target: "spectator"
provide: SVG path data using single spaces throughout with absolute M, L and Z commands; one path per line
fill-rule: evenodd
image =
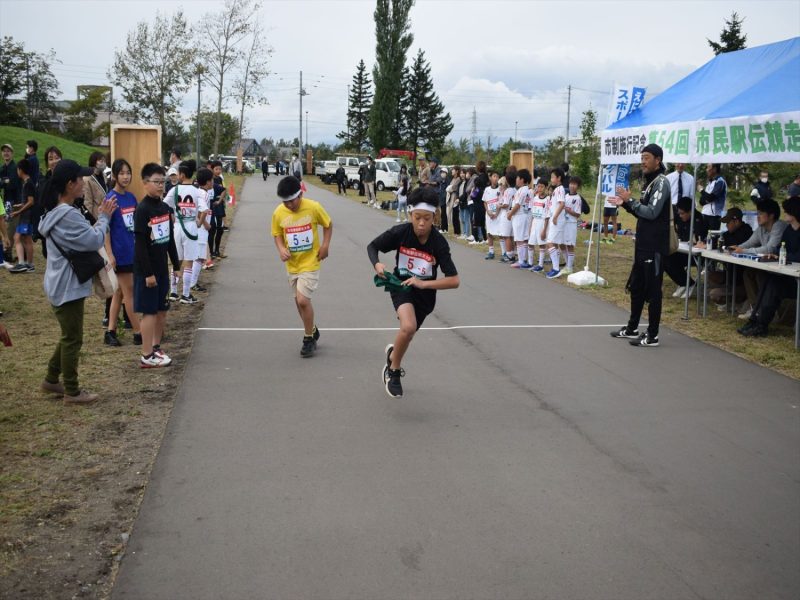
M 108 327 L 104 337 L 104 344 L 111 346 L 120 346 L 121 344 L 117 336 L 117 326 L 120 310 L 124 303 L 124 309 L 133 330 L 133 345 L 141 345 L 142 340 L 138 315 L 134 310 L 133 296 L 134 234 L 134 214 L 137 207 L 137 201 L 134 195 L 127 189 L 132 179 L 132 168 L 125 159 L 117 159 L 112 166 L 112 173 L 115 183 L 114 188 L 108 192 L 107 199 L 115 198 L 118 207 L 109 218 L 109 232 L 104 243 L 111 265 L 115 270 L 120 285 L 110 304 Z
M 788 186 L 787 197 L 791 197 L 800 196 L 800 172 L 795 177 L 793 182 Z
M 269 165 L 267 160 L 265 156 L 261 162 L 261 165 L 262 177 L 264 181 L 266 181 L 268 177 L 269 171 Z
M 702 210 L 703 218 L 709 231 L 715 231 L 720 229 L 721 221 L 721 217 L 725 206 L 727 194 L 727 183 L 721 175 L 721 165 L 708 163 L 706 171 L 708 182 L 704 190 L 701 190 L 700 204 L 703 206 Z
M 445 189 L 447 198 L 446 203 L 445 217 L 443 219 L 443 224 L 445 219 L 449 225 L 452 225 L 454 232 L 457 236 L 460 232 L 460 228 L 458 220 L 457 208 L 458 204 L 458 187 L 461 182 L 461 168 L 456 166 L 451 169 L 451 174 L 449 182 Z
M 96 151 L 90 155 L 88 165 L 92 170 L 92 174 L 84 179 L 84 200 L 83 205 L 88 212 L 96 219 L 98 215 L 99 208 L 105 199 L 108 192 L 108 187 L 104 172 L 106 165 L 106 156 L 102 152 Z
M 335 174 L 337 185 L 337 193 L 347 195 L 347 177 L 345 169 L 343 165 L 339 164 Z
M 459 190 L 459 211 L 461 227 L 461 237 L 469 242 L 474 242 L 475 238 L 472 232 L 472 225 L 473 207 L 476 202 L 472 195 L 477 177 L 476 171 L 474 167 L 468 167 L 465 173 L 463 182 Z
M 26 156 L 31 164 L 31 176 L 35 188 L 39 182 L 40 171 L 39 162 L 37 154 L 38 150 L 38 142 L 35 140 L 28 140 L 26 143 Z
M 301 162 L 298 157 L 298 153 L 293 153 L 291 162 L 289 166 L 289 173 L 295 177 L 302 182 L 303 167 Z
M 439 188 L 439 202 L 440 224 L 440 233 L 447 233 L 449 228 L 449 220 L 447 212 L 447 201 L 449 194 L 447 190 L 452 180 L 452 176 L 446 168 L 441 168 L 442 182 Z M 410 188 L 410 181 L 409 183 L 409 190 Z
M 167 170 L 165 189 L 164 190 L 165 197 L 174 186 L 178 185 L 178 173 L 177 168 L 171 167 Z
M 765 170 L 760 170 L 759 179 L 755 184 L 750 195 L 752 200 L 757 207 L 760 202 L 766 200 L 773 200 L 773 194 L 768 177 L 768 172 Z
M 13 205 L 13 210 L 10 215 L 12 220 L 16 219 L 18 223 L 14 235 L 14 242 L 16 249 L 18 263 L 8 271 L 14 273 L 32 272 L 36 270 L 33 264 L 33 247 L 31 217 L 36 195 L 34 182 L 31 174 L 32 168 L 31 162 L 26 158 L 19 161 L 17 165 L 17 174 L 22 183 L 22 192 L 19 199 L 19 203 Z
M 777 254 L 783 233 L 787 226 L 786 222 L 780 220 L 780 206 L 773 200 L 765 200 L 758 205 L 757 219 L 759 226 L 749 239 L 740 245 L 733 246 L 729 249 L 734 253 L 757 254 Z M 767 277 L 763 272 L 753 269 L 745 269 L 743 274 L 744 286 L 747 294 L 748 308 L 739 318 L 748 320 L 752 315 L 752 310 L 758 299 L 759 289 Z
M 380 208 L 377 203 L 375 190 L 376 170 L 374 159 L 370 156 L 367 160 L 364 175 L 364 183 L 367 200 L 367 204 L 376 208 Z
M 420 168 L 418 181 L 420 186 L 424 186 L 428 184 L 431 174 L 431 170 L 424 158 L 419 158 L 419 164 Z
M 632 346 L 653 347 L 660 345 L 658 337 L 661 313 L 663 270 L 663 262 L 669 254 L 669 236 L 670 208 L 667 204 L 671 197 L 669 183 L 663 173 L 663 150 L 657 144 L 649 144 L 642 149 L 642 169 L 647 185 L 643 192 L 641 201 L 631 200 L 630 191 L 618 187 L 614 203 L 637 217 L 634 261 L 627 287 L 631 294 L 631 312 L 628 324 L 619 330 L 611 333 L 612 337 L 629 339 Z M 649 303 L 647 334 L 641 336 L 638 331 L 639 322 L 645 302 Z
M 689 197 L 695 188 L 695 178 L 689 173 L 685 171 L 685 163 L 676 163 L 675 170 L 667 175 L 667 179 L 670 184 L 671 198 L 671 202 L 673 210 L 674 220 L 678 222 L 677 206 L 678 200 L 684 197 Z M 616 230 L 616 223 L 614 225 Z M 613 233 L 616 235 L 616 231 Z
M 3 163 L 0 167 L 0 188 L 3 192 L 4 209 L 8 220 L 5 225 L 3 234 L 4 246 L 4 260 L 7 262 L 13 262 L 13 252 L 11 246 L 11 241 L 14 237 L 18 220 L 11 219 L 12 205 L 17 203 L 21 190 L 17 170 L 16 163 L 13 158 L 13 147 L 7 143 L 2 145 L 2 157 Z
M 737 331 L 747 337 L 763 337 L 768 335 L 768 327 L 775 315 L 783 299 L 795 297 L 796 283 L 792 277 L 774 274 L 769 274 L 764 282 L 755 306 L 748 323 Z M 781 244 L 785 244 L 787 260 L 793 262 L 800 262 L 800 197 L 794 196 L 783 202 L 786 226 L 781 237 Z M 777 258 L 777 253 L 773 253 L 772 257 Z
M 675 222 L 676 233 L 680 242 L 690 243 L 691 213 L 694 212 L 694 242 L 706 239 L 707 231 L 701 213 L 692 209 L 693 199 L 689 197 L 681 197 L 676 206 L 678 214 L 678 218 Z M 687 281 L 687 256 L 679 252 L 675 252 L 667 257 L 665 262 L 664 271 L 677 286 L 672 296 L 678 298 L 685 298 L 693 293 L 696 284 L 690 273 Z
M 490 184 L 485 161 L 478 161 L 476 167 L 477 177 L 475 183 L 475 188 L 477 191 L 474 196 L 476 200 L 473 206 L 473 221 L 475 229 L 473 235 L 478 243 L 482 243 L 485 241 L 486 225 L 486 216 L 485 205 L 483 201 L 483 195 L 484 191 Z
M 443 180 L 441 172 L 439 168 L 439 158 L 431 157 L 429 161 L 429 172 L 426 185 L 434 189 L 434 191 L 438 194 L 441 185 Z
M 45 258 L 47 257 L 47 248 L 45 240 L 39 235 L 38 228 L 41 216 L 44 214 L 44 207 L 43 203 L 42 192 L 50 178 L 53 170 L 57 164 L 63 157 L 61 151 L 55 146 L 50 146 L 45 151 L 44 156 L 47 166 L 47 170 L 40 180 L 37 189 L 37 193 L 36 204 L 34 212 L 34 241 L 41 239 L 42 243 L 42 253 Z
M 109 217 L 118 206 L 113 198 L 102 203 L 98 212 L 98 219 L 95 226 L 91 226 L 72 205 L 83 193 L 84 181 L 81 177 L 92 175 L 91 169 L 81 167 L 74 161 L 62 160 L 55 167 L 43 193 L 43 203 L 47 212 L 43 218 L 40 227 L 41 234 L 47 239 L 48 249 L 44 288 L 61 328 L 61 336 L 51 357 L 42 387 L 47 392 L 62 394 L 65 404 L 87 404 L 97 400 L 99 396 L 80 389 L 78 377 L 78 360 L 83 338 L 84 305 L 86 297 L 92 294 L 92 281 L 79 282 L 76 273 L 62 252 L 77 251 L 98 251 L 103 244 L 108 229 Z M 58 381 L 63 377 L 63 385 Z
M 171 149 L 169 160 L 170 164 L 170 168 L 175 168 L 176 172 L 182 161 L 182 154 L 180 150 L 176 149 Z
M 226 209 L 226 204 L 228 197 L 228 193 L 224 186 L 224 182 L 222 178 L 222 162 L 217 160 L 213 162 L 212 171 L 214 175 L 214 198 L 211 202 L 211 210 L 212 214 L 211 225 L 209 232 L 209 243 L 213 243 L 211 255 L 212 258 L 223 259 L 228 257 L 221 253 L 220 247 L 223 234 L 227 230 L 225 225 Z

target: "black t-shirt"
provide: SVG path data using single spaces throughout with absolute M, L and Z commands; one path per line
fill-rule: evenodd
M 427 241 L 423 245 L 415 235 L 412 223 L 405 223 L 391 228 L 374 239 L 368 246 L 368 253 L 373 264 L 379 263 L 378 252 L 387 253 L 396 252 L 394 273 L 401 281 L 415 276 L 421 279 L 436 279 L 440 268 L 444 276 L 454 276 L 458 274 L 452 259 L 448 242 L 436 229 L 432 229 Z M 432 309 L 435 303 L 436 290 L 411 288 L 410 292 Z
M 36 184 L 32 178 L 29 178 L 23 185 L 20 200 L 20 204 L 26 204 L 29 198 L 34 198 L 34 202 L 35 204 L 36 190 Z M 30 224 L 31 212 L 32 205 L 19 214 L 19 224 Z
M 728 247 L 740 245 L 752 237 L 753 231 L 750 225 L 744 222 L 733 232 L 724 231 L 722 235 L 722 245 Z
M 134 273 L 146 277 L 153 275 L 164 276 L 169 274 L 167 256 L 172 261 L 174 270 L 178 270 L 179 261 L 175 244 L 173 226 L 168 205 L 159 198 L 145 196 L 137 206 L 134 215 Z

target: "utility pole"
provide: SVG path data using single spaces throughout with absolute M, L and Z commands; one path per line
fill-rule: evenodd
M 347 126 L 347 145 L 350 145 L 350 123 L 349 106 L 350 108 L 349 101 L 349 93 L 350 87 L 348 83 L 347 88 L 347 99 L 346 104 Z
M 306 119 L 305 132 L 305 139 L 306 145 L 307 147 L 309 143 L 308 126 L 308 116 L 309 112 L 307 109 L 305 112 Z
M 30 73 L 29 56 L 30 55 L 26 54 L 26 97 L 26 120 L 28 129 L 32 129 L 31 122 L 31 116 L 30 83 Z
M 518 121 L 515 121 L 515 131 L 514 140 L 515 144 L 517 142 L 518 130 Z
M 200 141 L 201 137 L 200 133 L 201 121 L 201 82 L 203 71 L 202 66 L 198 65 L 197 69 L 198 87 L 196 125 L 196 160 L 199 165 L 200 159 Z
M 471 125 L 471 141 L 472 151 L 474 155 L 476 142 L 477 134 L 477 118 L 476 109 L 477 108 L 473 107 Z
M 568 164 L 569 156 L 569 129 L 571 101 L 571 85 L 568 85 L 568 103 L 567 114 L 566 133 L 565 140 L 564 161 Z
M 299 136 L 298 140 L 299 142 L 298 155 L 302 155 L 303 141 L 303 112 L 302 105 L 303 97 L 305 94 L 303 87 L 302 80 L 302 71 L 300 71 L 299 102 Z

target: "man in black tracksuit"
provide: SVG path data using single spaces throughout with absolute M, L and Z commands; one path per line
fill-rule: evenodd
M 658 336 L 662 303 L 662 285 L 665 262 L 669 254 L 669 233 L 671 206 L 670 184 L 664 175 L 663 154 L 661 147 L 655 144 L 649 144 L 643 148 L 641 156 L 642 168 L 645 179 L 645 188 L 640 201 L 631 199 L 630 191 L 620 187 L 617 188 L 617 197 L 609 200 L 622 207 L 637 218 L 634 261 L 627 286 L 631 296 L 631 313 L 628 325 L 611 333 L 612 337 L 630 339 L 630 345 L 642 347 L 659 346 Z M 649 304 L 647 334 L 640 334 L 638 330 L 639 321 L 645 302 Z

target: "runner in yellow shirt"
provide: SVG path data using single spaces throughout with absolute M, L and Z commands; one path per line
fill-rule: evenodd
M 304 337 L 300 355 L 305 358 L 313 355 L 320 335 L 314 320 L 314 313 L 310 297 L 318 287 L 320 262 L 327 258 L 332 234 L 332 221 L 323 207 L 316 201 L 303 197 L 300 181 L 293 176 L 287 176 L 280 181 L 277 188 L 278 195 L 282 202 L 273 213 L 271 230 L 281 260 L 285 262 L 296 305 L 304 326 Z M 319 225 L 323 227 L 323 238 L 320 244 L 318 230 Z

